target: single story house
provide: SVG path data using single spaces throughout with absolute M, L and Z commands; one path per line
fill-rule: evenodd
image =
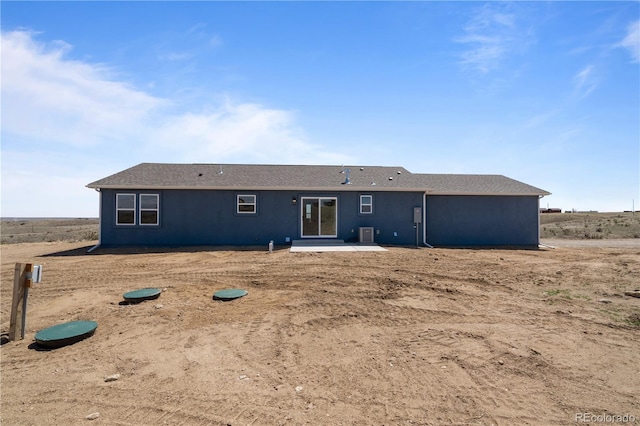
M 100 192 L 100 246 L 266 245 L 272 240 L 277 246 L 301 239 L 335 239 L 396 245 L 471 246 L 536 246 L 539 242 L 539 199 L 549 192 L 500 175 L 414 174 L 402 167 L 356 166 L 210 164 L 177 164 L 143 163 L 87 185 Z

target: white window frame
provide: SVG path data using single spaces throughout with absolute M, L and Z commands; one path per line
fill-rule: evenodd
M 369 194 L 361 194 L 360 197 L 359 210 L 360 214 L 367 215 L 373 214 L 373 195 Z M 363 199 L 366 197 L 369 197 L 370 201 L 369 203 L 365 203 Z M 369 211 L 364 211 L 363 207 L 367 207 L 368 206 L 369 207 Z
M 139 222 L 140 226 L 159 226 L 159 217 L 160 211 L 159 213 L 160 208 L 159 203 L 159 194 L 149 194 L 145 193 L 143 194 L 139 194 Z M 143 212 L 156 212 L 156 223 L 143 223 Z M 154 197 L 156 201 L 155 204 L 156 208 L 143 208 L 143 204 L 142 199 L 144 197 Z
M 136 194 L 132 193 L 116 193 L 116 225 L 123 226 L 136 226 Z M 119 211 L 129 211 L 133 212 L 133 223 L 125 222 L 119 222 Z M 124 208 L 120 207 L 120 196 L 129 196 L 133 198 L 133 208 L 128 207 Z
M 257 214 L 257 194 L 237 194 L 236 201 L 236 214 Z M 242 211 L 240 206 L 252 206 L 252 211 Z M 241 201 L 241 197 L 253 197 L 253 202 Z

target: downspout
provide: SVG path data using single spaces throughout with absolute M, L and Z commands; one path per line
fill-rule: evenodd
M 100 247 L 101 243 L 101 232 L 102 226 L 101 228 L 102 220 L 102 193 L 99 188 L 95 188 L 95 189 L 99 194 L 99 229 L 98 234 L 99 238 L 98 240 L 98 244 L 90 248 L 87 252 L 87 253 L 91 253 L 92 252 L 96 249 Z
M 423 194 L 423 209 L 422 207 L 423 213 L 423 245 L 429 248 L 433 248 L 434 247 L 427 243 L 427 232 L 426 211 L 426 207 L 427 209 L 426 200 L 427 192 L 426 190 Z

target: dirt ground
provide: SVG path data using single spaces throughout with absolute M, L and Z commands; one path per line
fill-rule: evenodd
M 85 255 L 91 241 L 1 245 L 1 331 L 7 333 L 15 262 L 43 264 L 43 281 L 30 291 L 26 339 L 1 345 L 1 425 L 300 425 L 573 425 L 587 413 L 607 419 L 633 419 L 640 424 L 640 300 L 623 294 L 640 286 L 640 247 L 562 247 L 539 250 L 494 250 L 389 248 L 388 252 L 292 253 L 283 248 L 275 251 L 199 248 L 184 250 L 99 250 Z M 43 328 L 73 320 L 97 320 L 97 332 L 86 340 L 56 350 L 38 350 L 33 335 Z M 165 289 L 159 299 L 135 305 L 121 304 L 123 292 L 146 287 Z M 226 288 L 244 288 L 250 294 L 229 303 L 212 300 L 213 292 Z M 119 380 L 105 382 L 105 377 L 119 373 Z M 85 418 L 99 412 L 95 421 Z

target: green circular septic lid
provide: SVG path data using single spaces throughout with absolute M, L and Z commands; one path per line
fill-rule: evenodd
M 142 289 L 131 291 L 124 294 L 123 297 L 126 302 L 134 303 L 138 303 L 147 300 L 157 299 L 162 291 L 157 288 L 145 288 Z
M 247 290 L 239 289 L 226 289 L 215 292 L 213 297 L 215 301 L 216 300 L 228 301 L 242 297 L 248 294 Z
M 74 321 L 53 326 L 39 331 L 35 336 L 36 343 L 44 347 L 55 348 L 75 343 L 83 339 L 92 336 L 98 325 L 96 321 Z

